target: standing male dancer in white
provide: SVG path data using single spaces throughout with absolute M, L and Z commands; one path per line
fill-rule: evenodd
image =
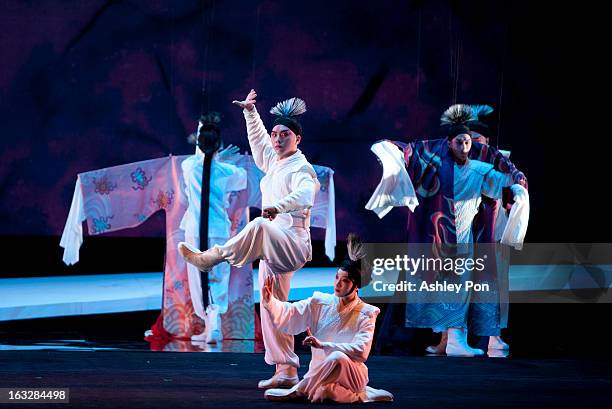
M 310 233 L 310 213 L 319 185 L 314 169 L 297 147 L 301 140 L 302 128 L 296 117 L 306 111 L 305 102 L 298 98 L 292 98 L 276 105 L 270 112 L 277 116 L 271 134 L 268 134 L 255 107 L 257 93 L 252 89 L 244 101 L 232 101 L 243 109 L 250 147 L 256 164 L 265 174 L 260 184 L 262 195 L 262 216 L 248 223 L 242 231 L 223 245 L 217 245 L 204 252 L 200 252 L 183 243 L 179 243 L 179 251 L 186 261 L 205 271 L 224 261 L 236 266 L 241 266 L 259 259 L 259 288 L 263 287 L 266 277 L 273 275 L 275 284 L 273 294 L 275 298 L 285 302 L 288 298 L 291 278 L 294 272 L 302 267 L 312 256 Z M 258 385 L 261 389 L 291 387 L 298 382 L 297 371 L 299 359 L 293 350 L 293 336 L 285 334 L 274 328 L 269 312 L 261 308 L 261 321 L 266 363 L 276 366 L 275 374 L 269 379 L 260 381 Z

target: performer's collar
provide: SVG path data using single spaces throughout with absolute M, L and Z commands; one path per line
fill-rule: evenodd
M 354 292 L 352 296 L 344 297 L 340 297 L 336 296 L 338 306 L 340 307 L 339 310 L 341 310 L 352 309 L 354 305 L 356 305 L 360 300 L 360 299 L 357 292 Z M 346 299 L 350 297 L 352 297 L 352 299 L 348 300 Z
M 455 164 L 460 167 L 465 167 L 463 166 L 469 165 L 470 161 L 469 157 L 462 163 L 459 162 L 453 155 L 452 157 Z

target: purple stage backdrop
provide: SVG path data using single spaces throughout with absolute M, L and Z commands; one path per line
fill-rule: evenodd
M 230 103 L 255 87 L 260 95 L 258 107 L 266 124 L 271 124 L 270 107 L 281 99 L 300 95 L 310 108 L 303 118 L 304 135 L 301 147 L 311 162 L 335 168 L 338 238 L 355 230 L 371 241 L 403 241 L 406 209 L 396 209 L 382 221 L 363 208 L 381 175 L 381 169 L 368 147 L 379 138 L 406 140 L 436 137 L 440 113 L 454 102 L 491 104 L 500 112 L 501 126 L 494 130 L 493 143 L 512 152 L 514 163 L 527 174 L 533 190 L 531 237 L 545 237 L 538 225 L 545 189 L 535 187 L 546 185 L 547 139 L 538 136 L 548 119 L 536 106 L 555 101 L 554 92 L 533 102 L 534 93 L 544 93 L 541 70 L 532 62 L 540 40 L 530 38 L 529 30 L 537 29 L 537 17 L 525 15 L 517 3 L 422 1 L 391 2 L 310 0 L 305 2 L 265 1 L 18 1 L 6 0 L 0 6 L 1 32 L 0 97 L 1 160 L 0 165 L 0 235 L 60 235 L 68 212 L 77 173 L 161 156 L 193 152 L 186 140 L 202 110 L 217 110 L 223 114 L 222 132 L 226 143 L 238 145 L 243 151 L 248 148 L 242 112 Z M 141 227 L 121 235 L 163 237 L 162 215 Z M 540 62 L 548 56 L 537 54 Z M 322 231 L 313 237 L 323 239 Z

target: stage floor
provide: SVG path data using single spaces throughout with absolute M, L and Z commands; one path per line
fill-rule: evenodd
M 114 351 L 78 352 L 54 351 L 0 351 L 0 388 L 70 388 L 70 403 L 49 407 L 84 408 L 224 408 L 304 408 L 313 406 L 300 403 L 277 403 L 264 400 L 262 391 L 256 388 L 257 381 L 270 376 L 270 367 L 264 364 L 262 354 L 192 354 Z M 374 356 L 368 361 L 370 386 L 388 389 L 395 395 L 395 402 L 376 406 L 404 408 L 540 408 L 609 407 L 612 378 L 610 374 L 610 360 L 588 360 L 552 359 L 544 360 Z M 300 376 L 304 374 L 310 356 L 301 354 Z M 8 404 L 0 404 L 1 408 L 12 407 Z

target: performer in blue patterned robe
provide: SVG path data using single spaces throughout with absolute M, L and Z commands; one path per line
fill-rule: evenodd
M 444 139 L 421 141 L 408 144 L 393 142 L 401 151 L 406 175 L 403 179 L 399 173 L 395 178 L 384 178 L 365 208 L 375 211 L 381 218 L 394 206 L 409 206 L 412 210 L 408 218 L 408 243 L 430 243 L 433 256 L 439 257 L 471 254 L 473 242 L 472 231 L 472 222 L 477 213 L 482 194 L 495 198 L 501 197 L 502 188 L 525 180 L 524 175 L 515 168 L 502 154 L 492 147 L 471 141 L 469 125 L 476 122 L 475 114 L 469 106 L 455 105 L 447 110 L 441 119 L 449 137 Z M 454 302 L 441 303 L 437 294 L 424 294 L 418 291 L 406 305 L 405 326 L 416 328 L 432 328 L 442 331 L 449 329 L 449 340 L 446 349 L 447 355 L 475 356 L 484 352 L 467 346 L 467 314 L 470 300 L 468 292 Z M 427 282 L 443 278 L 450 282 L 464 282 L 469 279 L 469 275 L 445 274 L 440 272 L 421 276 Z M 387 335 L 384 320 L 381 336 Z M 392 143 L 385 141 L 387 151 Z M 399 186 L 403 183 L 408 183 L 410 188 Z M 413 198 L 406 194 L 414 191 Z M 391 304 L 387 312 L 394 310 Z

